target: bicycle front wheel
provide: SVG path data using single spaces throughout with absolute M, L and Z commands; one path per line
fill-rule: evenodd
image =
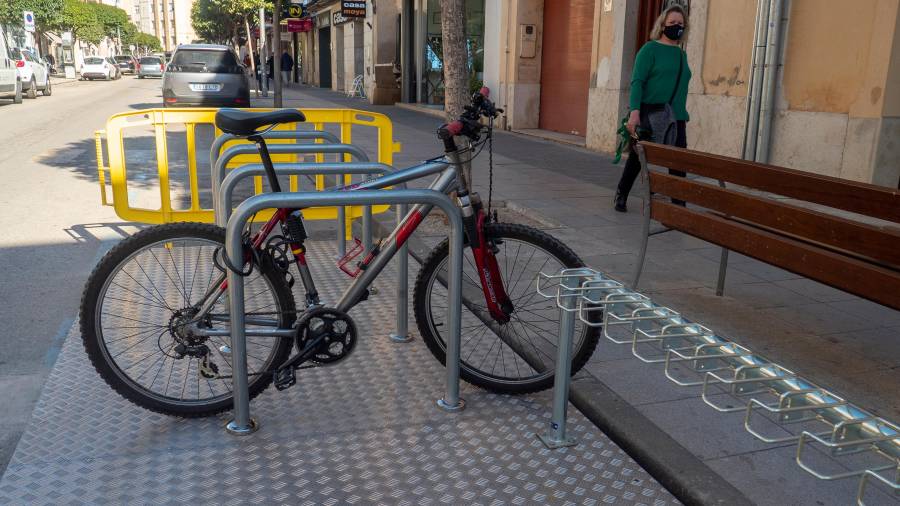
M 516 394 L 533 392 L 548 388 L 553 384 L 559 331 L 560 311 L 553 300 L 548 300 L 536 293 L 535 280 L 539 272 L 555 274 L 564 268 L 583 267 L 583 263 L 573 251 L 551 236 L 536 229 L 516 224 L 490 223 L 485 228 L 486 240 L 494 245 L 503 285 L 515 308 L 509 322 L 501 324 L 492 319 L 488 312 L 477 269 L 470 249 L 466 249 L 463 267 L 463 302 L 461 326 L 460 376 L 468 382 L 494 392 Z M 447 303 L 448 243 L 446 239 L 434 249 L 422 265 L 415 284 L 414 307 L 418 328 L 428 348 L 441 363 L 446 363 Z M 576 321 L 572 358 L 572 374 L 578 371 L 588 360 L 598 342 L 598 329 Z
M 147 409 L 167 414 L 186 417 L 208 416 L 231 408 L 233 402 L 230 336 L 197 336 L 191 329 L 228 329 L 230 321 L 227 292 L 217 289 L 224 273 L 213 262 L 216 251 L 224 246 L 224 228 L 198 223 L 173 223 L 146 229 L 121 242 L 104 257 L 91 274 L 82 297 L 80 319 L 84 347 L 92 363 L 103 379 L 123 397 Z M 253 271 L 245 280 L 245 309 L 256 325 L 248 325 L 247 352 L 250 398 L 256 396 L 268 386 L 272 378 L 270 371 L 286 360 L 292 348 L 292 340 L 249 335 L 255 327 L 290 329 L 295 319 L 294 299 L 283 274 L 255 265 Z M 204 302 L 213 299 L 215 304 L 205 316 L 198 311 Z

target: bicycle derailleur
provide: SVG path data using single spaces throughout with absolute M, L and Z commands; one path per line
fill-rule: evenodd
M 295 343 L 298 353 L 290 358 L 275 371 L 274 384 L 279 391 L 291 387 L 296 383 L 296 369 L 308 361 L 316 365 L 331 365 L 347 358 L 355 348 L 358 336 L 355 323 L 349 315 L 336 309 L 324 307 L 318 307 L 308 311 L 297 321 Z
M 212 327 L 208 316 L 199 322 L 195 319 L 198 309 L 189 307 L 174 312 L 168 324 L 168 331 L 177 344 L 172 349 L 175 358 L 180 360 L 186 357 L 197 358 L 199 371 L 204 378 L 210 379 L 218 377 L 219 370 L 217 365 L 210 358 L 210 349 L 205 343 L 208 338 L 194 333 L 195 327 Z

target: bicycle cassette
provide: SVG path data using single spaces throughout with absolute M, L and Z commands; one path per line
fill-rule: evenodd
M 331 308 L 319 307 L 306 312 L 298 323 L 296 345 L 299 352 L 304 354 L 308 347 L 313 347 L 310 359 L 313 363 L 326 364 L 335 363 L 347 357 L 355 348 L 358 336 L 355 324 L 350 316 L 343 312 Z

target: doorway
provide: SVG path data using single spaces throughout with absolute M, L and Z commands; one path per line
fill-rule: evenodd
M 319 39 L 319 86 L 323 88 L 332 88 L 331 77 L 331 27 L 326 27 L 318 29 Z
M 572 0 L 568 1 L 546 1 L 544 5 L 542 49 L 539 128 L 584 137 L 587 129 L 587 114 L 591 64 L 594 0 Z

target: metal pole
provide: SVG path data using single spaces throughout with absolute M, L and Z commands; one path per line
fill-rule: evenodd
M 231 338 L 232 366 L 234 401 L 234 418 L 226 424 L 226 430 L 233 435 L 243 436 L 255 432 L 259 427 L 258 423 L 249 416 L 249 400 L 245 329 L 244 316 L 244 278 L 228 268 L 226 272 L 230 302 L 229 307 L 231 318 Z M 226 241 L 226 254 L 229 259 L 243 258 L 243 251 L 240 230 L 232 235 L 232 241 Z M 236 264 L 243 267 L 243 261 Z
M 397 264 L 398 273 L 397 284 L 396 325 L 396 333 L 389 335 L 394 342 L 408 342 L 412 341 L 412 337 L 408 335 L 408 243 L 405 241 L 398 251 Z M 398 227 L 405 217 L 408 211 L 408 207 L 405 203 L 397 205 L 397 221 Z
M 445 397 L 437 401 L 438 406 L 445 411 L 454 412 L 464 410 L 465 404 L 459 393 L 460 332 L 461 322 L 461 298 L 463 266 L 463 239 L 462 226 L 450 228 L 450 261 L 447 316 L 449 324 L 449 338 L 447 343 L 446 358 L 446 393 Z M 460 213 L 456 209 L 455 213 Z
M 557 361 L 554 382 L 553 411 L 549 430 L 545 433 L 536 436 L 550 449 L 576 445 L 575 439 L 566 436 L 566 424 L 569 390 L 571 379 L 571 357 L 573 344 L 576 301 L 579 292 L 574 290 L 580 287 L 581 275 L 571 275 L 562 278 L 558 288 L 559 292 L 558 300 L 561 305 L 560 310 L 560 325 Z
M 337 258 L 340 259 L 346 255 L 346 237 L 347 233 L 346 210 L 344 206 L 340 206 L 337 210 L 336 238 L 337 244 Z M 336 186 L 342 186 L 344 179 L 343 175 L 336 175 Z

